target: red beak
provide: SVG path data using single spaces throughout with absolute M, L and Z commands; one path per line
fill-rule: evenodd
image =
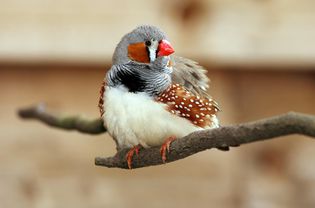
M 158 52 L 157 56 L 167 56 L 175 52 L 174 51 L 174 50 L 170 43 L 166 40 L 162 39 L 164 40 L 161 40 L 158 46 Z

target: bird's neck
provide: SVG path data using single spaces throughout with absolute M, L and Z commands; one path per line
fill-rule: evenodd
M 153 97 L 158 95 L 165 90 L 171 85 L 171 74 L 164 70 L 159 71 L 151 69 L 150 67 L 146 65 L 142 66 L 138 65 L 114 65 L 108 73 L 107 76 L 107 82 L 110 87 L 114 87 L 123 86 L 130 92 L 135 93 L 144 92 Z

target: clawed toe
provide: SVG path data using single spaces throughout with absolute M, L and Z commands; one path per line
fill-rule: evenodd
M 132 161 L 134 153 L 136 153 L 137 157 L 139 154 L 139 150 L 141 147 L 141 145 L 136 145 L 138 146 L 135 146 L 129 150 L 127 154 L 126 153 L 126 158 L 129 170 L 130 169 L 132 169 Z
M 170 144 L 177 138 L 174 136 L 170 136 L 172 137 L 167 138 L 163 144 L 162 145 L 160 149 L 160 153 L 162 158 L 163 163 L 165 163 L 167 158 L 166 156 L 167 155 L 165 154 L 170 152 Z

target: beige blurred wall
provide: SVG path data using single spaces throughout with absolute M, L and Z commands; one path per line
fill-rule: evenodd
M 115 144 L 108 134 L 94 136 L 54 129 L 36 121 L 23 121 L 16 116 L 17 109 L 44 101 L 50 110 L 63 114 L 74 115 L 78 114 L 93 118 L 99 116 L 97 107 L 100 85 L 109 66 L 113 49 L 123 34 L 140 24 L 147 23 L 158 25 L 169 35 L 177 53 L 195 59 L 207 68 L 211 83 L 210 93 L 219 103 L 222 109 L 220 116 L 222 125 L 246 122 L 292 111 L 315 114 L 314 33 L 314 2 L 305 0 L 298 1 L 290 0 L 263 1 L 255 0 L 217 0 L 205 1 L 201 0 L 105 1 L 78 1 L 0 0 L 0 193 L 0 207 L 62 208 L 99 207 L 166 207 L 275 208 L 313 208 L 315 204 L 315 166 L 311 164 L 315 154 L 315 141 L 303 136 L 294 135 L 232 148 L 228 153 L 211 149 L 173 163 L 131 171 L 94 167 L 94 156 L 109 156 L 115 154 Z
M 314 64 L 315 56 L 315 15 L 314 11 L 315 2 L 308 0 L 279 0 L 275 1 L 241 0 L 237 1 L 225 0 L 176 0 L 172 1 L 162 0 L 144 1 L 146 0 L 126 1 L 119 0 L 111 1 L 90 0 L 92 1 L 74 0 L 63 1 L 59 0 L 49 0 L 45 1 L 37 0 L 1 0 L 0 15 L 0 60 L 17 60 L 27 61 L 32 60 L 100 62 L 109 61 L 115 46 L 121 37 L 139 24 L 152 24 L 160 27 L 167 32 L 177 51 L 181 54 L 203 60 L 211 60 L 221 63 L 273 63 Z
M 51 128 L 37 121 L 25 121 L 18 118 L 16 112 L 18 108 L 45 101 L 49 110 L 65 115 L 82 115 L 92 119 L 99 116 L 97 106 L 100 86 L 107 67 L 101 65 L 71 66 L 24 65 L 22 66 L 0 66 L 0 75 L 0 207 L 29 207 L 33 208 L 72 207 L 76 208 L 85 207 L 193 207 L 247 208 L 260 207 L 289 208 L 315 206 L 315 166 L 311 164 L 315 154 L 315 142 L 307 137 L 295 135 L 233 148 L 228 152 L 222 152 L 215 149 L 205 151 L 179 161 L 164 165 L 133 170 L 110 169 L 94 166 L 94 156 L 112 156 L 115 152 L 114 141 L 106 134 L 96 136 L 88 135 Z M 209 75 L 212 81 L 210 93 L 220 104 L 222 111 L 219 115 L 222 125 L 234 124 L 263 118 L 292 111 L 315 114 L 315 76 L 314 71 L 250 70 L 215 68 L 207 66 Z

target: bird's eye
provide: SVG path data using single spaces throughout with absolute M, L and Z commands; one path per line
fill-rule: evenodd
M 145 41 L 145 45 L 147 46 L 151 46 L 151 41 L 147 40 L 149 41 Z

